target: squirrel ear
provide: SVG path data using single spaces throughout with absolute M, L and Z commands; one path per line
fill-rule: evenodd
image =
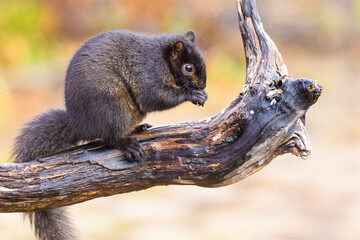
M 195 32 L 192 30 L 190 30 L 186 33 L 185 33 L 184 37 L 194 43 L 195 39 Z
M 171 59 L 174 60 L 178 57 L 179 53 L 183 50 L 184 46 L 184 43 L 182 41 L 178 41 L 174 44 L 173 44 L 171 52 Z

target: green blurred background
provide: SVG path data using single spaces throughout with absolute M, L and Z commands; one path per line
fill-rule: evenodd
M 93 200 L 69 207 L 80 239 L 127 239 L 131 240 L 164 239 L 209 239 L 276 240 L 331 239 L 360 239 L 360 100 L 360 0 L 258 0 L 257 4 L 266 30 L 281 51 L 290 73 L 295 77 L 306 77 L 317 80 L 324 88 L 323 95 L 307 114 L 307 127 L 314 149 L 314 155 L 307 161 L 288 155 L 279 157 L 258 173 L 238 183 L 223 188 L 211 189 L 188 186 L 157 187 L 143 191 Z M 201 1 L 179 0 L 126 1 L 78 0 L 0 0 L 0 162 L 8 161 L 13 141 L 23 124 L 38 114 L 52 108 L 64 108 L 64 76 L 69 60 L 84 40 L 101 32 L 113 29 L 125 29 L 151 33 L 196 31 L 197 37 L 196 41 L 206 59 L 208 74 L 207 91 L 210 98 L 203 109 L 187 103 L 167 112 L 150 114 L 145 121 L 153 125 L 205 118 L 219 111 L 230 103 L 241 90 L 245 76 L 245 65 L 241 39 L 238 28 L 236 8 L 233 0 L 213 0 Z M 23 224 L 21 214 L 0 214 L 0 239 L 32 239 L 32 233 L 28 223 Z

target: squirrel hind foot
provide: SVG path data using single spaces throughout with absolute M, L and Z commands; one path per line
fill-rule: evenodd
M 146 124 L 142 124 L 135 127 L 131 133 L 132 134 L 138 133 L 146 131 L 150 128 L 152 127 L 152 125 L 145 123 Z
M 133 138 L 127 137 L 129 138 L 124 138 L 119 141 L 118 144 L 118 149 L 122 150 L 123 151 L 127 161 L 131 162 L 135 161 L 140 162 L 144 156 L 144 150 L 140 143 L 138 142 L 138 138 Z

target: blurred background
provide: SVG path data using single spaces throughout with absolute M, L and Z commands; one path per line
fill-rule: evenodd
M 211 189 L 189 186 L 177 186 L 157 187 L 142 191 L 97 199 L 69 207 L 80 239 L 124 239 L 128 240 L 167 239 L 191 240 L 202 239 L 301 240 L 305 239 L 350 240 L 360 239 L 360 79 L 360 0 L 256 0 L 266 30 L 280 50 L 291 74 L 295 77 L 306 77 L 317 80 L 325 88 L 318 102 L 308 111 L 306 124 L 314 150 L 313 156 L 307 161 L 288 155 L 278 157 L 261 171 L 236 184 L 221 188 Z M 23 125 L 38 114 L 52 108 L 64 108 L 63 88 L 65 71 L 73 54 L 87 38 L 109 29 L 126 29 L 156 34 L 164 32 L 183 33 L 193 28 L 197 35 L 196 42 L 206 58 L 208 77 L 207 91 L 210 97 L 203 109 L 187 103 L 167 112 L 150 114 L 145 121 L 153 125 L 161 125 L 175 122 L 200 119 L 213 115 L 229 104 L 242 89 L 246 69 L 234 0 L 211 0 L 201 1 L 179 0 L 126 1 L 82 0 L 0 0 L 0 163 L 9 161 L 13 140 Z M 0 239 L 34 239 L 28 223 L 23 224 L 21 213 L 6 214 L 2 213 L 0 217 Z

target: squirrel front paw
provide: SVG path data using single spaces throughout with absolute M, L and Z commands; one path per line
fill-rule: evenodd
M 191 95 L 190 100 L 193 104 L 201 106 L 204 106 L 205 101 L 208 99 L 208 94 L 204 91 L 206 90 L 196 89 L 192 91 Z
M 131 162 L 134 161 L 141 161 L 144 155 L 144 150 L 140 143 L 138 142 L 138 138 L 133 138 L 127 137 L 129 138 L 124 138 L 118 143 L 119 149 L 123 151 L 125 155 L 127 161 Z

